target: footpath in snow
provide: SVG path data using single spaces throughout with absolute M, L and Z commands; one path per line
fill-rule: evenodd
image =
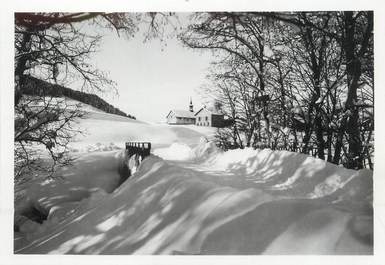
M 352 171 L 302 154 L 280 151 L 244 149 L 221 152 L 210 142 L 206 141 L 202 132 L 182 127 L 176 129 L 161 125 L 150 125 L 145 123 L 87 119 L 83 123 L 92 132 L 90 137 L 72 146 L 78 158 L 73 166 L 61 169 L 57 174 L 60 178 L 49 180 L 40 178 L 16 187 L 15 218 L 16 231 L 14 245 L 16 254 L 44 253 L 55 254 L 373 254 L 372 172 L 368 170 Z M 123 150 L 118 148 L 125 139 L 142 140 L 144 132 L 147 139 L 158 143 L 152 155 L 145 159 L 128 179 L 122 182 L 125 178 L 124 165 L 128 163 Z M 104 122 L 108 129 L 97 136 L 95 126 Z M 100 142 L 94 149 L 86 148 L 88 142 Z M 111 139 L 114 144 L 106 144 Z

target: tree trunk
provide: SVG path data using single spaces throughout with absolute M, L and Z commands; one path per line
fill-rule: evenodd
M 322 121 L 319 113 L 316 117 L 315 120 L 315 131 L 317 139 L 317 150 L 318 158 L 325 160 L 325 153 L 324 155 L 325 143 L 323 137 Z
M 347 115 L 345 126 L 349 148 L 348 147 L 347 167 L 353 169 L 358 169 L 363 168 L 363 164 L 361 152 L 362 146 L 360 136 L 358 119 L 359 117 L 358 109 L 355 103 L 357 100 L 357 90 L 359 85 L 358 82 L 362 72 L 360 59 L 356 57 L 355 50 L 356 43 L 354 33 L 355 35 L 355 23 L 352 10 L 344 13 L 345 31 L 344 47 L 346 59 L 346 67 L 348 91 L 347 99 L 345 105 L 345 115 Z
M 336 142 L 334 155 L 333 159 L 333 163 L 336 164 L 340 164 L 341 157 L 341 153 L 343 144 L 343 135 L 344 129 L 342 128 L 340 128 L 339 133 L 338 131 Z
M 333 161 L 332 158 L 333 160 L 332 151 L 332 146 L 333 134 L 331 129 L 329 128 L 327 132 L 327 141 L 326 145 L 327 149 L 327 160 L 328 162 L 332 162 Z
M 306 154 L 309 152 L 308 147 L 312 132 L 313 132 L 312 128 L 313 124 L 312 124 L 311 120 L 314 104 L 315 103 L 311 103 L 315 100 L 312 100 L 312 101 L 309 106 L 308 112 L 307 113 L 308 115 L 305 120 L 306 123 L 305 128 L 305 134 L 302 140 L 303 147 L 301 152 Z
M 27 62 L 30 58 L 30 56 L 28 55 L 21 55 L 16 61 L 15 74 L 14 72 L 15 89 L 14 94 L 15 106 L 18 104 L 22 96 L 25 79 L 24 76 L 24 71 L 26 70 L 26 66 Z M 31 30 L 27 29 L 25 35 L 24 33 L 22 38 L 20 50 L 17 52 L 22 53 L 28 53 L 30 50 L 31 34 L 27 34 Z

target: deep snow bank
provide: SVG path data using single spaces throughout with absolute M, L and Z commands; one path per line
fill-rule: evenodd
M 43 223 L 39 229 L 22 231 L 15 237 L 15 252 L 20 253 L 156 254 L 176 254 L 180 253 L 199 254 L 372 254 L 373 224 L 370 200 L 371 188 L 371 171 L 350 171 L 301 154 L 264 150 L 234 150 L 220 153 L 210 143 L 202 142 L 198 147 L 188 151 L 195 154 L 193 161 L 198 161 L 201 154 L 200 164 L 193 163 L 196 168 L 190 169 L 169 163 L 157 157 L 151 156 L 144 160 L 136 173 L 111 194 L 98 192 L 74 205 L 70 201 L 51 203 L 49 210 L 57 209 L 52 219 Z M 96 167 L 106 158 L 95 154 L 87 172 L 97 175 L 100 168 Z M 116 168 L 109 167 L 104 174 L 116 174 Z M 117 155 L 110 151 L 110 157 Z
M 75 208 L 82 199 L 87 198 L 98 193 L 108 193 L 113 191 L 120 183 L 121 175 L 117 169 L 122 164 L 123 154 L 120 150 L 111 152 L 106 152 L 90 153 L 77 159 L 72 166 L 69 166 L 59 169 L 51 179 L 47 179 L 43 177 L 38 178 L 23 184 L 16 187 L 15 210 L 15 228 L 24 231 L 33 231 L 38 225 L 30 222 L 24 223 L 26 220 L 20 216 L 27 216 L 34 221 L 37 214 L 44 219 L 52 219 L 53 215 L 57 215 L 58 211 L 63 213 L 72 210 L 67 207 Z
M 318 198 L 333 195 L 335 200 L 341 200 L 341 195 L 346 200 L 347 196 L 363 203 L 371 203 L 373 190 L 372 171 L 365 169 L 357 171 L 344 168 L 304 154 L 285 151 L 275 151 L 268 149 L 254 149 L 250 148 L 230 150 L 225 152 L 218 150 L 212 142 L 208 141 L 202 137 L 197 147 L 192 148 L 184 144 L 174 143 L 168 147 L 155 150 L 154 153 L 166 160 L 183 161 L 195 164 L 192 168 L 202 171 L 207 171 L 221 173 L 225 173 L 248 181 L 248 185 L 266 189 L 278 194 L 283 194 L 290 196 L 312 198 Z
M 273 151 L 269 149 L 258 149 L 246 148 L 242 149 L 230 150 L 226 152 L 211 152 L 211 154 L 204 163 L 214 171 L 222 171 L 229 172 L 235 175 L 241 176 L 260 186 L 273 191 L 286 191 L 292 196 L 304 196 L 312 198 L 318 198 L 330 195 L 341 189 L 349 187 L 348 192 L 350 196 L 354 196 L 357 200 L 362 200 L 369 199 L 373 191 L 372 171 L 365 169 L 357 171 L 344 168 L 304 154 L 285 151 Z

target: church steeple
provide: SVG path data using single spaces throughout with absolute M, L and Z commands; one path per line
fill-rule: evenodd
M 193 106 L 191 96 L 190 98 L 189 111 L 191 112 L 195 112 L 193 110 Z

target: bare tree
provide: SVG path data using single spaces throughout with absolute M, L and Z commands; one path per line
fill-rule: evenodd
M 29 86 L 37 85 L 30 81 L 30 76 L 56 84 L 64 85 L 69 84 L 75 84 L 80 90 L 90 92 L 99 92 L 112 91 L 116 88 L 114 81 L 110 80 L 106 73 L 97 68 L 90 62 L 90 58 L 98 49 L 101 40 L 103 36 L 98 29 L 107 28 L 116 31 L 118 35 L 123 35 L 129 38 L 137 32 L 139 23 L 143 21 L 150 24 L 151 36 L 155 37 L 161 26 L 165 24 L 164 20 L 173 14 L 145 13 L 98 13 L 82 12 L 78 13 L 15 13 L 15 20 L 15 155 L 16 177 L 27 169 L 37 165 L 37 157 L 44 155 L 40 152 L 36 153 L 39 147 L 43 147 L 48 155 L 52 159 L 51 170 L 57 165 L 65 164 L 70 161 L 67 156 L 67 144 L 76 132 L 71 124 L 83 114 L 76 106 L 67 106 L 62 102 L 53 99 L 44 93 L 44 86 L 40 92 L 32 98 L 24 97 L 25 91 Z
M 268 113 L 269 93 L 266 79 L 268 75 L 267 70 L 267 59 L 265 55 L 265 48 L 267 40 L 266 26 L 267 22 L 263 18 L 255 16 L 249 16 L 243 13 L 208 13 L 203 14 L 197 14 L 196 18 L 199 22 L 190 26 L 187 32 L 181 36 L 182 42 L 190 48 L 199 49 L 206 49 L 222 51 L 227 56 L 232 55 L 236 57 L 239 63 L 245 66 L 243 76 L 251 77 L 250 82 L 238 79 L 239 88 L 245 91 L 250 88 L 254 91 L 252 96 L 251 102 L 261 98 L 261 112 L 264 123 L 264 133 L 265 141 L 269 142 L 271 138 L 270 133 L 270 122 Z M 252 137 L 254 136 L 253 131 L 256 125 L 255 119 L 246 118 L 250 129 L 246 146 L 250 146 Z M 246 92 L 242 94 L 246 97 Z
M 200 13 L 195 15 L 195 21 L 181 37 L 182 42 L 190 48 L 211 50 L 216 52 L 222 67 L 216 67 L 217 74 L 214 84 L 223 93 L 221 100 L 227 100 L 226 106 L 231 114 L 231 104 L 246 107 L 231 117 L 239 120 L 237 128 L 246 135 L 240 140 L 245 142 L 245 146 L 264 146 L 308 153 L 337 164 L 343 163 L 347 168 L 361 169 L 366 159 L 371 168 L 373 117 L 373 33 L 373 12 L 361 12 L 313 12 L 267 13 L 238 12 L 234 13 Z M 231 92 L 235 98 L 225 96 Z M 234 139 L 235 132 L 229 135 Z
M 96 68 L 89 63 L 89 59 L 92 54 L 96 52 L 102 36 L 91 30 L 86 31 L 87 27 L 92 29 L 98 26 L 107 27 L 116 29 L 118 33 L 123 32 L 128 36 L 136 31 L 136 25 L 138 18 L 133 15 L 118 13 L 108 14 L 100 13 L 15 13 L 15 20 L 15 104 L 17 105 L 23 92 L 24 76 L 28 74 L 47 80 L 51 80 L 58 83 L 70 82 L 74 80 L 82 80 L 82 84 L 81 89 L 88 91 L 102 91 L 107 88 L 114 88 L 114 82 L 108 79 L 105 73 Z
M 56 98 L 49 96 L 40 97 L 32 96 L 24 96 L 15 108 L 15 181 L 23 180 L 25 173 L 30 172 L 42 171 L 51 175 L 58 165 L 67 165 L 73 160 L 68 154 L 68 144 L 72 137 L 81 132 L 74 123 L 76 119 L 83 116 L 83 112 L 74 104 L 70 105 L 64 99 Z
M 359 100 L 358 90 L 363 86 L 373 86 L 373 76 L 372 72 L 373 64 L 373 11 L 347 11 L 345 12 L 330 12 L 332 17 L 330 27 L 323 28 L 314 20 L 300 20 L 297 13 L 258 13 L 255 15 L 267 17 L 293 25 L 298 28 L 310 28 L 336 41 L 337 45 L 341 50 L 341 54 L 344 60 L 343 65 L 346 77 L 346 99 L 343 103 L 343 108 L 342 117 L 336 138 L 335 150 L 333 160 L 337 164 L 341 159 L 341 154 L 343 149 L 346 159 L 345 165 L 349 168 L 359 169 L 363 167 L 364 157 L 364 153 L 362 143 L 360 139 L 361 120 L 360 111 L 362 104 L 356 104 Z M 349 148 L 345 148 L 345 138 Z

